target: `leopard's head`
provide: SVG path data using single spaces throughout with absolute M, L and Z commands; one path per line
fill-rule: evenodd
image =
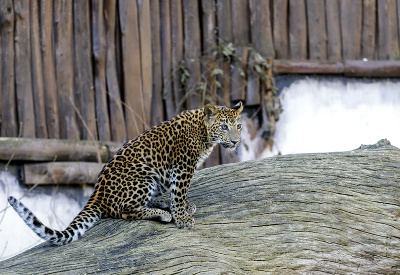
M 240 114 L 243 109 L 243 104 L 240 102 L 231 108 L 223 107 L 217 107 L 208 103 L 204 108 L 204 120 L 207 130 L 208 143 L 219 143 L 225 148 L 233 150 L 237 147 L 240 141 L 240 137 L 242 126 L 240 120 Z

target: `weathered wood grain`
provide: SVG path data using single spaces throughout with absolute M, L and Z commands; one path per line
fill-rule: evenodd
M 47 138 L 48 136 L 46 121 L 45 108 L 44 92 L 43 77 L 42 56 L 40 48 L 40 40 L 39 17 L 39 9 L 37 0 L 29 1 L 30 25 L 31 50 L 32 76 L 32 90 L 34 107 L 36 131 L 36 137 L 41 138 Z
M 173 46 L 171 50 L 172 74 L 171 78 L 172 78 L 173 91 L 175 104 L 175 112 L 179 113 L 184 110 L 185 107 L 184 92 L 181 81 L 181 72 L 179 68 L 180 63 L 183 59 L 184 53 L 183 43 L 184 39 L 183 35 L 183 23 L 182 4 L 182 0 L 171 0 L 170 6 L 171 26 L 171 42 Z
M 2 0 L 0 4 L 0 24 L 1 46 L 1 53 L 2 57 L 1 59 L 2 73 L 1 77 L 2 95 L 1 103 L 2 107 L 1 136 L 6 136 L 13 137 L 17 136 L 18 132 L 17 115 L 15 93 L 15 70 L 14 53 L 15 55 L 14 46 L 14 12 L 13 1 L 9 0 Z
M 289 0 L 289 43 L 290 59 L 298 59 L 302 60 L 307 59 L 308 55 L 307 46 L 307 29 L 305 26 L 307 25 L 306 8 L 304 0 Z
M 255 50 L 265 58 L 275 58 L 275 52 L 274 45 L 272 37 L 273 30 L 272 29 L 271 17 L 270 6 L 270 1 L 262 0 L 249 0 L 250 16 L 251 38 L 252 44 Z
M 325 0 L 326 11 L 326 15 L 327 37 L 327 49 L 328 59 L 332 61 L 336 61 L 342 59 L 342 41 L 340 27 L 340 13 L 339 0 Z
M 351 0 L 353 1 L 340 0 L 340 19 L 341 25 L 342 47 L 342 53 L 344 59 L 360 59 L 361 47 L 362 23 L 362 0 Z
M 141 70 L 140 40 L 138 14 L 136 1 L 122 0 L 119 3 L 119 17 L 121 31 L 122 43 L 123 72 L 124 86 L 123 92 L 124 96 L 125 118 L 127 135 L 128 139 L 135 137 L 144 131 L 143 116 L 144 109 L 142 89 Z
M 78 124 L 81 134 L 81 139 L 98 140 L 98 135 L 96 121 L 95 94 L 93 78 L 92 53 L 92 49 L 91 38 L 92 34 L 90 24 L 91 13 L 89 1 L 83 0 L 74 1 L 74 59 L 74 93 L 76 106 L 79 112 L 78 117 Z
M 231 11 L 232 33 L 232 41 L 236 48 L 236 53 L 239 60 L 233 60 L 232 65 L 231 90 L 230 92 L 231 96 L 231 100 L 234 102 L 241 101 L 245 101 L 246 69 L 245 64 L 247 64 L 248 58 L 248 51 L 247 47 L 249 44 L 250 36 L 250 32 L 249 5 L 248 0 L 241 1 L 231 1 Z
M 96 116 L 99 140 L 106 141 L 111 140 L 110 119 L 109 118 L 107 98 L 106 83 L 106 42 L 105 38 L 106 34 L 104 22 L 104 10 L 103 1 L 92 0 L 92 33 L 94 65 L 94 78 L 95 100 L 95 104 Z
M 75 104 L 73 91 L 74 87 L 73 62 L 73 9 L 72 2 L 67 0 L 56 0 L 54 3 L 54 17 L 56 29 L 55 43 L 56 61 L 56 68 L 58 103 L 60 130 L 60 137 L 64 139 L 72 139 L 76 140 L 80 139 L 80 134 L 76 119 L 75 107 L 72 105 Z
M 274 74 L 317 74 L 338 75 L 342 75 L 352 77 L 392 77 L 397 78 L 400 74 L 400 61 L 375 61 L 349 60 L 341 62 L 322 62 L 304 61 L 282 60 L 274 60 L 273 69 Z
M 33 185 L 37 184 L 41 185 L 58 184 L 74 185 L 91 184 L 95 184 L 99 174 L 105 163 L 89 162 L 45 162 L 45 163 L 23 164 L 23 176 L 24 184 L 29 185 Z
M 217 20 L 216 20 L 218 28 L 218 35 L 217 42 L 219 46 L 227 45 L 227 44 L 232 42 L 231 2 L 228 0 L 217 0 L 216 7 Z M 229 106 L 230 104 L 231 77 L 230 66 L 230 61 L 220 56 L 218 65 L 222 71 L 222 75 L 218 75 L 218 80 L 221 84 L 221 87 L 218 91 L 218 104 L 224 106 Z
M 288 0 L 281 0 L 279 1 L 273 1 L 273 23 L 274 21 L 273 28 L 273 38 L 274 46 L 276 54 L 276 58 L 281 59 L 288 59 L 288 29 L 287 25 L 288 19 Z
M 320 0 L 306 0 L 307 18 L 308 36 L 309 58 L 313 60 L 327 60 L 327 32 L 326 25 L 325 6 L 325 2 Z
M 107 82 L 110 113 L 110 121 L 111 139 L 115 141 L 126 141 L 127 139 L 125 125 L 125 121 L 121 98 L 120 91 L 120 87 L 117 74 L 116 41 L 115 37 L 116 31 L 116 0 L 107 0 L 103 3 L 105 4 L 104 11 L 106 27 L 106 76 Z
M 378 23 L 379 27 L 378 38 L 378 58 L 381 60 L 398 60 L 400 57 L 399 38 L 399 34 L 397 30 L 397 24 L 396 17 L 397 19 L 396 8 L 396 0 L 378 0 Z
M 43 65 L 43 79 L 44 89 L 45 107 L 46 121 L 48 132 L 48 138 L 60 138 L 60 126 L 58 102 L 56 78 L 55 57 L 53 50 L 54 47 L 53 38 L 54 31 L 53 26 L 53 1 L 41 0 L 39 5 L 40 9 L 40 17 L 41 25 L 40 36 Z
M 122 143 L 116 142 L 100 142 L 84 140 L 77 141 L 71 140 L 47 139 L 6 138 L 2 137 L 0 140 L 0 160 L 4 161 L 25 162 L 29 162 L 33 161 L 40 162 L 45 161 L 49 162 L 56 161 L 72 161 L 107 162 L 111 156 L 115 154 L 118 149 L 122 146 Z
M 182 1 L 183 10 L 184 30 L 184 48 L 189 50 L 184 50 L 184 57 L 186 61 L 186 65 L 190 75 L 187 81 L 186 92 L 185 96 L 189 97 L 188 98 L 187 103 L 187 109 L 194 109 L 199 108 L 202 100 L 202 95 L 199 93 L 198 88 L 201 78 L 200 58 L 201 52 L 201 45 L 200 22 L 198 11 L 198 1 Z
M 138 9 L 140 33 L 141 66 L 142 85 L 143 105 L 143 118 L 144 128 L 147 129 L 152 126 L 151 121 L 152 88 L 153 79 L 152 70 L 152 54 L 151 37 L 152 39 L 151 28 L 150 3 L 148 0 L 138 0 Z
M 45 243 L 1 263 L 0 267 L 4 273 L 97 273 L 101 272 L 118 273 L 173 274 L 179 273 L 244 274 L 332 274 L 396 274 L 400 272 L 400 209 L 400 150 L 383 141 L 377 145 L 347 152 L 286 155 L 205 169 L 196 173 L 189 194 L 189 200 L 195 203 L 198 209 L 194 216 L 196 223 L 193 230 L 177 229 L 174 225 L 150 221 L 103 220 L 78 241 L 65 246 L 55 247 Z
M 160 1 L 160 23 L 161 37 L 161 41 L 162 75 L 162 84 L 163 88 L 162 93 L 165 103 L 166 115 L 167 119 L 171 119 L 175 114 L 175 107 L 174 94 L 172 88 L 172 61 L 171 52 L 172 48 L 171 37 L 171 22 L 170 7 L 170 1 Z
M 370 60 L 373 60 L 375 56 L 376 32 L 376 0 L 363 0 L 362 32 L 362 36 L 361 55 L 362 58 L 366 58 Z
M 151 108 L 152 112 L 151 119 L 151 124 L 156 125 L 161 122 L 165 120 L 164 115 L 164 109 L 162 93 L 162 80 L 161 53 L 160 30 L 160 1 L 156 0 L 150 0 L 151 25 L 152 43 L 151 42 L 152 50 L 152 70 L 153 74 L 152 95 L 152 104 Z
M 21 136 L 29 138 L 36 138 L 35 119 L 32 90 L 31 67 L 30 27 L 29 1 L 18 0 L 14 1 L 15 23 L 14 43 L 15 51 L 15 85 L 17 100 L 18 120 L 22 128 L 21 131 Z

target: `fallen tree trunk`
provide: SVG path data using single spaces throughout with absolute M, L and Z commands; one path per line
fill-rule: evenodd
M 197 205 L 198 211 L 193 215 L 197 222 L 193 230 L 177 229 L 174 225 L 150 221 L 103 220 L 80 240 L 67 246 L 53 247 L 45 243 L 0 263 L 2 273 L 93 273 L 97 272 L 162 274 L 185 273 L 190 274 L 203 272 L 216 273 L 252 274 L 265 272 L 295 274 L 323 273 L 354 274 L 399 274 L 400 267 L 400 150 L 384 140 L 373 146 L 365 146 L 349 152 L 287 155 L 214 167 L 196 172 L 188 198 Z

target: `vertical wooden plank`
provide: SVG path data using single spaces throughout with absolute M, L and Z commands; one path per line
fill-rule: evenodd
M 289 14 L 290 12 L 289 21 L 289 25 L 290 31 L 289 29 L 290 47 L 289 45 L 290 51 L 290 58 L 293 59 L 302 60 L 307 59 L 307 31 L 306 24 L 307 26 L 306 15 L 306 11 L 305 4 L 304 0 L 289 0 Z
M 326 28 L 325 5 L 325 1 L 317 0 L 306 0 L 307 10 L 308 41 L 309 47 L 309 59 L 316 60 L 327 60 L 327 35 Z
M 127 140 L 125 126 L 125 121 L 120 94 L 120 89 L 117 76 L 116 51 L 116 41 L 115 37 L 116 31 L 116 0 L 105 0 L 104 15 L 106 26 L 106 76 L 107 82 L 110 113 L 110 117 L 111 139 L 115 141 L 120 141 L 124 142 Z
M 336 61 L 342 59 L 342 54 L 340 24 L 339 0 L 325 0 L 326 10 L 327 34 L 328 43 L 327 44 L 327 49 L 328 59 L 332 61 Z
M 31 72 L 31 61 L 30 38 L 30 29 L 29 2 L 21 0 L 14 0 L 14 9 L 16 14 L 15 29 L 15 35 L 14 39 L 15 43 L 15 72 L 16 89 L 18 112 L 18 119 L 22 127 L 21 136 L 24 137 L 36 138 L 35 127 L 35 119 L 33 103 Z
M 92 0 L 92 37 L 93 45 L 94 67 L 94 80 L 96 112 L 97 123 L 99 136 L 99 140 L 107 141 L 111 140 L 111 136 L 107 101 L 105 73 L 106 53 L 105 31 L 103 10 L 103 1 Z
M 119 3 L 119 8 L 121 32 L 122 40 L 124 76 L 124 91 L 125 113 L 126 129 L 128 139 L 133 138 L 142 133 L 144 129 L 143 120 L 143 114 L 144 110 L 142 90 L 141 71 L 140 40 L 138 22 L 137 5 L 136 1 L 126 0 L 121 0 Z
M 264 58 L 275 58 L 275 52 L 272 39 L 272 31 L 270 19 L 270 1 L 260 0 L 250 0 L 250 19 L 252 40 L 252 44 L 256 52 L 260 54 Z M 249 63 L 250 63 L 248 71 L 248 81 L 246 97 L 246 105 L 258 105 L 261 103 L 260 92 L 259 77 L 253 70 L 251 66 L 251 62 L 255 61 L 250 54 Z
M 361 55 L 362 58 L 366 58 L 370 60 L 373 60 L 375 56 L 375 49 L 376 35 L 375 37 L 376 29 L 376 0 L 363 0 L 362 32 L 362 36 Z
M 288 0 L 278 0 L 280 1 L 275 0 L 273 3 L 273 17 L 274 21 L 273 30 L 273 38 L 276 54 L 276 59 L 287 59 L 289 55 L 288 54 L 288 29 L 287 25 L 288 19 Z
M 162 78 L 161 55 L 160 30 L 160 15 L 159 0 L 150 0 L 151 22 L 152 46 L 152 63 L 153 81 L 152 90 L 153 88 L 152 101 L 152 107 L 151 124 L 155 125 L 159 123 L 164 120 L 164 112 L 162 94 Z
M 52 139 L 60 139 L 60 125 L 57 89 L 56 79 L 55 58 L 53 50 L 53 39 L 54 35 L 53 26 L 53 2 L 46 0 L 40 0 L 40 37 L 42 53 L 43 67 L 43 77 L 44 91 L 45 107 L 46 121 L 48 133 L 48 137 Z
M 250 35 L 249 25 L 248 2 L 247 0 L 239 1 L 231 0 L 232 26 L 232 39 L 234 44 L 237 48 L 237 52 L 238 56 L 242 59 L 243 64 L 247 64 L 247 49 L 245 48 L 249 43 L 249 33 Z M 245 101 L 245 76 L 243 75 L 246 71 L 242 66 L 241 62 L 234 62 L 233 65 L 234 66 L 232 74 L 231 91 L 231 101 Z
M 15 90 L 15 70 L 14 55 L 15 57 L 14 48 L 14 9 L 12 0 L 0 0 L 0 23 L 1 45 L 1 61 L 2 73 L 1 77 L 2 93 L 1 103 L 2 107 L 2 113 L 1 136 L 13 137 L 17 136 L 18 132 L 16 109 Z
M 396 0 L 378 0 L 378 24 L 379 28 L 378 33 L 378 56 L 380 60 L 386 60 L 399 59 L 400 56 L 399 51 L 398 30 L 397 27 L 397 15 Z
M 252 44 L 255 50 L 259 53 L 265 58 L 275 58 L 275 51 L 272 36 L 272 32 L 270 9 L 270 0 L 249 0 L 250 8 L 251 17 L 250 15 L 251 34 L 251 38 Z
M 214 15 L 215 7 L 215 2 L 213 1 L 202 0 L 201 3 L 202 21 L 201 19 L 202 25 L 202 29 L 203 33 L 202 38 L 203 50 L 204 54 L 209 55 L 213 53 L 211 52 L 215 49 L 216 45 L 215 28 L 216 30 L 215 13 Z
M 201 0 L 202 32 L 202 38 L 203 50 L 201 66 L 203 78 L 207 83 L 206 91 L 204 100 L 205 104 L 209 103 L 216 104 L 217 102 L 217 95 L 216 76 L 212 74 L 216 66 L 216 60 L 215 56 L 213 52 L 216 48 L 216 36 L 215 29 L 216 31 L 215 12 L 215 1 Z
M 344 59 L 360 59 L 361 47 L 362 7 L 362 0 L 354 0 L 350 1 L 342 0 L 340 2 L 340 15 L 342 39 L 342 50 Z
M 232 41 L 232 36 L 231 9 L 231 5 L 230 0 L 217 0 L 216 6 L 217 10 L 217 18 L 218 34 L 217 41 L 219 46 L 226 45 Z M 218 91 L 218 105 L 229 106 L 230 104 L 231 76 L 230 67 L 230 60 L 226 60 L 224 57 L 219 57 L 219 63 L 218 65 L 221 69 L 223 73 L 218 77 L 221 87 Z
M 249 63 L 247 71 L 247 83 L 246 102 L 246 106 L 250 106 L 259 105 L 261 102 L 260 78 L 259 77 L 254 71 L 253 65 L 254 61 L 255 63 L 254 54 L 250 54 L 248 62 Z
M 2 96 L 2 52 L 0 49 L 0 99 L 4 98 Z M 2 117 L 2 105 L 0 101 L 0 135 L 1 137 L 1 133 Z M 1 29 L 0 32 L 0 48 L 2 48 L 2 44 Z M 0 30 L 2 27 L 2 20 L 0 20 Z M 0 9 L 0 16 L 2 16 L 1 6 Z M 1 1 L 0 4 L 2 4 Z
M 145 128 L 151 127 L 151 113 L 152 91 L 152 62 L 151 29 L 150 8 L 150 4 L 148 0 L 138 0 L 140 33 L 141 65 L 142 78 L 143 92 L 144 116 L 143 121 L 144 119 Z
M 208 103 L 217 104 L 216 77 L 211 74 L 216 67 L 216 59 L 213 53 L 216 47 L 216 37 L 215 32 L 216 28 L 215 11 L 215 1 L 203 0 L 201 1 L 202 21 L 202 29 L 203 33 L 202 36 L 203 44 L 202 69 L 202 73 L 208 83 L 208 87 L 205 99 L 205 103 Z M 209 158 L 205 162 L 205 167 L 212 167 L 220 164 L 220 151 L 218 146 L 211 154 Z
M 398 27 L 398 33 L 399 41 L 400 39 L 400 0 L 397 0 L 397 11 Z M 399 42 L 400 45 L 400 41 Z
M 162 73 L 163 93 L 163 97 L 165 101 L 167 119 L 171 119 L 175 114 L 175 104 L 173 96 L 172 88 L 171 75 L 171 67 L 172 63 L 171 56 L 171 28 L 170 21 L 171 23 L 170 12 L 170 2 L 166 0 L 161 1 L 160 9 L 161 9 L 160 15 L 161 15 L 160 21 L 161 25 L 161 41 Z
M 172 70 L 173 92 L 175 101 L 175 105 L 176 113 L 178 113 L 185 109 L 184 98 L 184 92 L 183 88 L 181 84 L 180 75 L 181 73 L 179 67 L 180 63 L 183 59 L 183 23 L 182 4 L 182 0 L 171 0 L 170 10 L 171 22 L 171 42 L 173 46 L 172 49 Z
M 97 140 L 98 138 L 95 112 L 95 93 L 93 85 L 93 77 L 91 39 L 90 14 L 89 1 L 85 0 L 76 0 L 74 3 L 74 93 L 76 105 L 79 112 L 78 119 L 78 125 L 83 139 Z
M 397 0 L 397 11 L 398 27 L 398 33 L 399 41 L 400 39 L 400 0 Z M 400 41 L 399 42 L 400 45 Z
M 92 54 L 91 43 L 90 15 L 89 2 L 85 0 L 78 0 L 74 2 L 74 47 L 75 51 L 74 58 L 74 89 L 75 100 L 79 113 L 78 123 L 83 139 L 97 140 L 98 138 L 95 112 L 95 93 L 93 85 L 93 73 L 91 54 Z
M 38 0 L 32 0 L 29 2 L 30 20 L 30 27 L 32 58 L 32 87 L 34 107 L 35 118 L 36 132 L 36 137 L 41 138 L 48 138 L 47 128 L 46 123 L 45 108 L 44 93 L 43 78 L 42 61 L 42 57 L 40 49 L 39 15 L 38 4 Z
M 200 82 L 201 77 L 200 60 L 199 62 L 201 48 L 200 27 L 198 3 L 197 1 L 183 1 L 184 27 L 184 55 L 186 62 L 186 66 L 190 73 L 190 75 L 187 81 L 186 93 L 185 96 L 188 96 L 187 105 L 188 109 L 194 109 L 199 108 L 202 100 L 202 96 L 197 89 Z
M 56 24 L 56 29 L 57 33 L 55 41 L 56 57 L 56 65 L 57 87 L 59 103 L 60 123 L 60 134 L 61 138 L 78 140 L 80 137 L 79 131 L 76 120 L 76 115 L 74 107 L 73 86 L 73 35 L 73 31 L 72 27 L 73 23 L 72 5 L 72 1 L 66 0 L 54 0 L 55 12 L 54 17 Z

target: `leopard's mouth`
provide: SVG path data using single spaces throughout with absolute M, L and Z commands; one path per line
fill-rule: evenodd
M 225 143 L 221 143 L 222 146 L 227 149 L 233 150 L 237 147 L 239 143 L 227 142 L 223 142 Z

